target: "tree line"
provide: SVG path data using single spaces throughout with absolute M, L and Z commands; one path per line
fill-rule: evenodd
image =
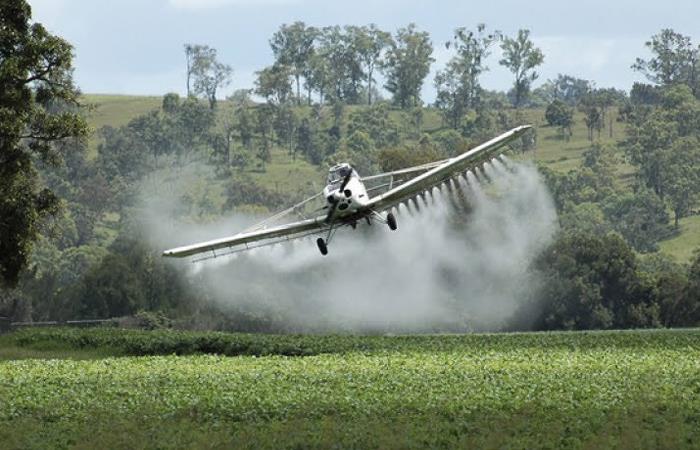
M 428 33 L 420 30 L 412 23 L 391 33 L 380 29 L 374 24 L 363 26 L 333 26 L 318 28 L 299 21 L 290 24 L 283 24 L 269 41 L 274 58 L 273 64 L 256 72 L 255 93 L 275 105 L 290 102 L 300 105 L 305 102 L 310 106 L 314 98 L 320 103 L 370 104 L 382 98 L 374 77 L 380 73 L 384 78 L 384 87 L 392 96 L 391 103 L 403 109 L 422 105 L 420 92 L 433 62 L 433 43 Z M 495 45 L 500 45 L 503 55 L 499 63 L 514 74 L 514 84 L 511 93 L 512 103 L 517 107 L 525 105 L 533 83 L 538 77 L 536 70 L 544 61 L 544 54 L 531 42 L 529 29 L 520 29 L 516 36 L 510 37 L 497 30 L 487 31 L 486 25 L 478 24 L 474 30 L 459 27 L 445 46 L 454 53 L 446 67 L 437 74 L 434 81 L 438 99 L 436 104 L 452 122 L 468 108 L 475 108 L 480 102 L 482 90 L 479 81 L 480 74 L 488 70 L 486 59 Z M 200 44 L 185 44 L 187 95 L 201 95 L 208 99 L 212 109 L 216 103 L 216 90 L 230 84 L 233 69 L 218 61 L 216 49 Z

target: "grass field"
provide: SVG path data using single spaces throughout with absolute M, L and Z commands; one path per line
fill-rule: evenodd
M 0 337 L 0 439 L 3 448 L 466 448 L 698 448 L 700 444 L 700 330 L 421 336 L 284 336 L 107 330 L 53 330 L 25 331 Z

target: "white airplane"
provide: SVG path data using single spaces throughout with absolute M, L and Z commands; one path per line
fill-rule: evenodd
M 326 238 L 318 237 L 317 244 L 322 255 L 326 255 L 333 232 L 343 226 L 350 226 L 354 229 L 362 219 L 370 225 L 374 220 L 387 224 L 392 231 L 397 229 L 396 217 L 390 210 L 401 203 L 417 196 L 497 156 L 501 147 L 520 137 L 532 127 L 526 124 L 506 132 L 454 158 L 363 178 L 347 163 L 339 164 L 330 168 L 326 187 L 319 193 L 291 207 L 240 233 L 227 237 L 165 250 L 162 256 L 171 257 L 187 257 L 206 253 L 202 260 L 311 235 L 326 233 Z M 322 208 L 315 210 L 315 216 L 307 218 L 302 212 L 307 205 L 322 196 L 325 204 Z M 271 224 L 292 213 L 301 214 L 304 220 L 278 225 Z M 385 188 L 383 193 L 371 197 L 370 192 Z M 365 183 L 380 181 L 378 186 L 368 188 Z M 318 215 L 323 210 L 326 214 Z

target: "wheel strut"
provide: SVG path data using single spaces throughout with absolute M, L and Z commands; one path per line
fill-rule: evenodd
M 324 255 L 324 256 L 328 254 L 328 250 L 326 241 L 323 238 L 319 237 L 316 242 L 319 249 L 322 255 Z

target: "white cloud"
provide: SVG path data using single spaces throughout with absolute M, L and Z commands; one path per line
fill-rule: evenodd
M 170 6 L 177 9 L 194 10 L 212 9 L 227 6 L 258 6 L 281 5 L 298 3 L 300 0 L 167 0 Z

